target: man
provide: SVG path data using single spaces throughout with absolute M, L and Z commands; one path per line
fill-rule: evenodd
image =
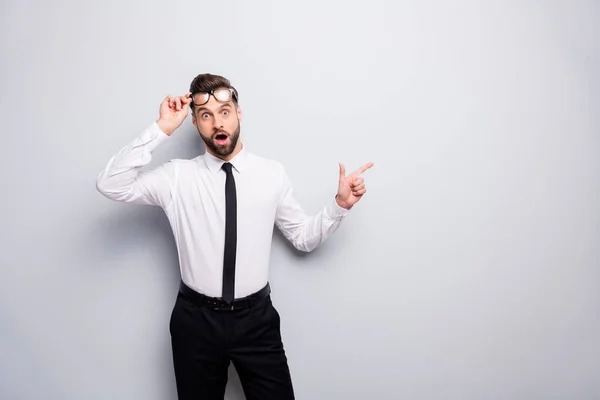
M 280 316 L 271 302 L 268 278 L 272 232 L 274 224 L 297 249 L 309 252 L 322 244 L 338 227 L 342 219 L 366 192 L 364 181 L 360 174 L 374 165 L 369 163 L 347 176 L 341 163 L 337 195 L 315 216 L 307 216 L 294 197 L 291 183 L 281 163 L 249 153 L 239 137 L 242 112 L 237 91 L 225 77 L 202 73 L 192 81 L 189 92 L 183 96 L 167 96 L 160 105 L 159 118 L 112 158 L 97 179 L 97 188 L 105 196 L 116 201 L 161 206 L 170 222 L 178 250 L 182 280 L 170 321 L 174 369 L 179 399 L 223 399 L 227 380 L 227 371 L 230 361 L 235 365 L 247 399 L 268 400 L 294 399 L 293 387 L 280 333 Z M 171 160 L 152 170 L 142 172 L 141 168 L 150 162 L 152 152 L 172 135 L 185 119 L 189 110 L 192 115 L 192 121 L 206 146 L 207 153 L 190 160 Z

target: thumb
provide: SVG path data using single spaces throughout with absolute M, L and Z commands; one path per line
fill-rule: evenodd
M 340 180 L 344 179 L 345 177 L 345 168 L 343 164 L 341 163 L 339 163 L 340 171 L 340 177 L 339 175 Z

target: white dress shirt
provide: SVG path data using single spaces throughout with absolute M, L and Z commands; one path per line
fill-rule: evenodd
M 220 168 L 224 161 L 207 153 L 191 159 L 173 159 L 152 170 L 142 171 L 142 167 L 150 162 L 154 150 L 162 143 L 170 138 L 154 122 L 137 137 L 110 159 L 97 178 L 97 189 L 106 197 L 115 201 L 159 206 L 165 211 L 173 231 L 178 253 L 181 276 L 184 283 L 199 292 L 214 297 L 221 297 L 225 233 L 225 171 Z M 294 197 L 292 185 L 283 167 L 279 162 L 260 157 L 248 152 L 242 143 L 242 150 L 231 160 L 237 193 L 237 240 L 235 286 L 235 297 L 240 298 L 256 292 L 268 282 L 270 253 L 274 226 L 278 227 L 286 238 L 299 250 L 310 252 L 323 243 L 338 227 L 348 210 L 339 206 L 334 198 L 316 215 L 308 217 Z

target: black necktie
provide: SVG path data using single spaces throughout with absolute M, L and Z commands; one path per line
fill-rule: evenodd
M 231 304 L 234 298 L 235 266 L 236 258 L 237 236 L 237 203 L 235 182 L 232 172 L 232 164 L 226 162 L 222 167 L 226 173 L 225 195 L 226 199 L 225 234 L 223 277 L 222 297 L 227 303 Z

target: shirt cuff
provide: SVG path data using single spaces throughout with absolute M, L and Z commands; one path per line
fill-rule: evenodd
M 333 220 L 340 220 L 348 214 L 350 210 L 340 207 L 334 197 L 332 201 L 326 206 L 326 213 L 329 218 Z
M 159 127 L 155 120 L 141 133 L 139 137 L 141 144 L 145 146 L 149 151 L 153 151 L 156 148 L 162 143 L 170 138 L 170 136 L 163 132 Z

